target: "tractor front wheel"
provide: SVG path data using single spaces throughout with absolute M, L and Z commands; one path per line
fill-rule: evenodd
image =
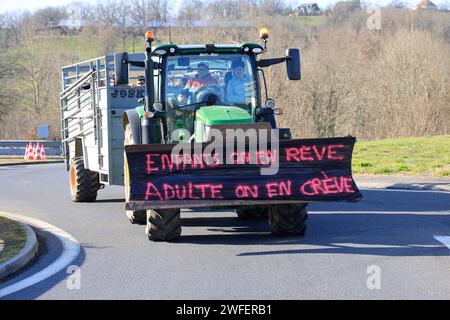
M 283 204 L 281 205 L 274 205 L 270 206 L 269 213 L 269 222 L 271 231 L 273 235 L 280 236 L 289 236 L 304 235 L 306 231 L 307 227 L 308 212 L 306 208 L 308 204 Z
M 150 240 L 155 241 L 171 241 L 175 240 L 179 238 L 181 234 L 181 226 L 180 209 L 147 209 L 147 221 L 146 234 Z

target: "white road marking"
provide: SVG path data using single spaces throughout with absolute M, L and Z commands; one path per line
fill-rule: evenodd
M 450 248 L 450 236 L 434 236 L 434 239 L 440 242 L 445 245 L 449 250 Z
M 0 289 L 0 298 L 4 297 L 11 294 L 24 289 L 42 281 L 50 277 L 63 270 L 74 261 L 80 252 L 80 244 L 75 238 L 63 230 L 43 221 L 21 215 L 2 212 L 0 212 L 0 215 L 16 220 L 20 221 L 50 233 L 56 236 L 63 246 L 63 250 L 60 256 L 52 263 L 42 270 L 34 274 L 7 287 Z

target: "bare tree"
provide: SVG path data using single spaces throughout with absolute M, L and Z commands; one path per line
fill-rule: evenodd
M 259 0 L 260 4 L 261 11 L 265 14 L 271 16 L 281 15 L 286 8 L 286 2 L 283 0 Z
M 201 20 L 203 13 L 204 9 L 204 5 L 203 1 L 199 0 L 183 0 L 183 1 L 179 9 L 178 18 L 179 20 L 190 21 Z
M 399 0 L 395 0 L 391 2 L 387 7 L 392 8 L 406 8 L 407 6 L 403 1 Z
M 10 81 L 14 74 L 15 68 L 14 70 L 14 65 L 10 63 L 0 62 L 0 119 L 8 110 L 14 102 L 16 95 L 12 89 L 10 85 L 7 84 L 11 82 Z
M 91 13 L 90 18 L 92 21 L 96 21 L 96 23 L 102 27 L 118 26 L 120 20 L 122 16 L 128 14 L 122 9 L 123 2 L 116 0 L 103 0 L 98 2 L 94 9 Z
M 10 13 L 0 14 L 0 25 L 2 41 L 2 47 L 7 48 L 14 45 L 19 45 L 20 41 L 20 29 L 22 22 L 24 18 L 24 15 L 17 12 L 8 12 Z
M 124 0 L 104 0 L 97 3 L 90 12 L 89 19 L 90 26 L 96 30 L 96 33 L 102 38 L 108 37 L 107 32 L 112 40 L 116 40 L 116 37 L 120 39 L 122 43 L 123 50 L 126 50 L 126 43 L 127 39 L 130 35 L 130 28 L 131 30 L 130 21 L 129 7 Z M 109 48 L 114 47 L 114 45 L 110 43 Z
M 212 18 L 231 19 L 237 19 L 241 17 L 242 13 L 239 1 L 235 0 L 214 0 L 207 4 L 207 11 L 208 15 Z
M 35 24 L 40 27 L 48 27 L 56 25 L 60 22 L 61 19 L 67 18 L 67 13 L 64 7 L 46 7 L 46 8 L 38 10 L 33 14 L 32 18 Z
M 133 0 L 129 2 L 131 7 L 129 8 L 131 21 L 137 29 L 140 34 L 144 34 L 147 30 L 151 24 L 154 19 L 157 25 L 161 25 L 165 21 L 166 21 L 169 15 L 169 5 L 167 0 Z

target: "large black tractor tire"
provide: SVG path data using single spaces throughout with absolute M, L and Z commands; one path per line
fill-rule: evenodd
M 264 219 L 268 218 L 269 214 L 269 210 L 270 206 L 258 205 L 259 206 L 256 205 L 252 206 L 246 206 L 235 208 L 235 212 L 237 215 L 239 219 L 245 220 L 260 219 Z
M 126 210 L 126 215 L 129 221 L 133 224 L 137 224 L 144 225 L 146 222 L 146 210 Z M 128 164 L 125 151 L 124 152 L 124 173 L 125 199 L 128 203 L 130 196 L 130 180 Z M 132 145 L 136 144 L 132 132 L 131 125 L 132 124 L 128 123 L 125 128 L 124 146 L 127 145 Z
M 71 197 L 72 201 L 77 202 L 94 202 L 97 196 L 97 192 L 100 188 L 99 176 L 97 172 L 90 171 L 89 169 L 85 169 L 83 157 L 76 157 L 72 159 L 70 167 L 70 185 Z
M 177 209 L 147 209 L 147 226 L 145 232 L 149 239 L 153 241 L 171 241 L 175 240 L 179 238 L 181 234 L 181 226 L 180 209 L 176 208 Z
M 308 204 L 284 204 L 280 205 L 274 205 L 270 206 L 269 215 L 269 222 L 272 235 L 281 236 L 291 236 L 304 235 L 306 231 L 307 227 L 308 212 L 306 208 Z

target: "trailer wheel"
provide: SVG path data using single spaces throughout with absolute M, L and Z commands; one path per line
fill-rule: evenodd
M 269 215 L 269 206 L 264 206 L 262 205 L 258 206 L 254 205 L 256 206 L 247 206 L 239 207 L 235 208 L 235 212 L 237 215 L 239 219 L 245 220 L 256 219 L 260 219 L 267 218 Z
M 269 222 L 272 234 L 278 236 L 287 236 L 304 235 L 306 231 L 307 227 L 308 212 L 306 208 L 308 204 L 284 204 L 280 205 L 274 205 L 270 206 L 269 215 Z
M 94 202 L 97 196 L 97 192 L 100 188 L 99 176 L 97 172 L 90 171 L 89 169 L 85 169 L 83 157 L 76 157 L 72 159 L 70 169 L 70 185 L 71 197 L 72 201 L 77 202 Z
M 181 226 L 180 209 L 147 209 L 147 226 L 145 232 L 149 239 L 153 241 L 171 241 L 175 240 L 179 238 L 181 234 Z
M 146 210 L 126 210 L 126 215 L 129 221 L 133 224 L 140 224 L 142 225 L 146 223 Z M 128 203 L 130 196 L 130 180 L 128 164 L 125 151 L 124 152 L 124 173 L 125 199 Z M 133 137 L 131 125 L 132 124 L 128 123 L 125 128 L 124 146 L 128 145 L 132 145 L 136 144 L 135 140 Z

